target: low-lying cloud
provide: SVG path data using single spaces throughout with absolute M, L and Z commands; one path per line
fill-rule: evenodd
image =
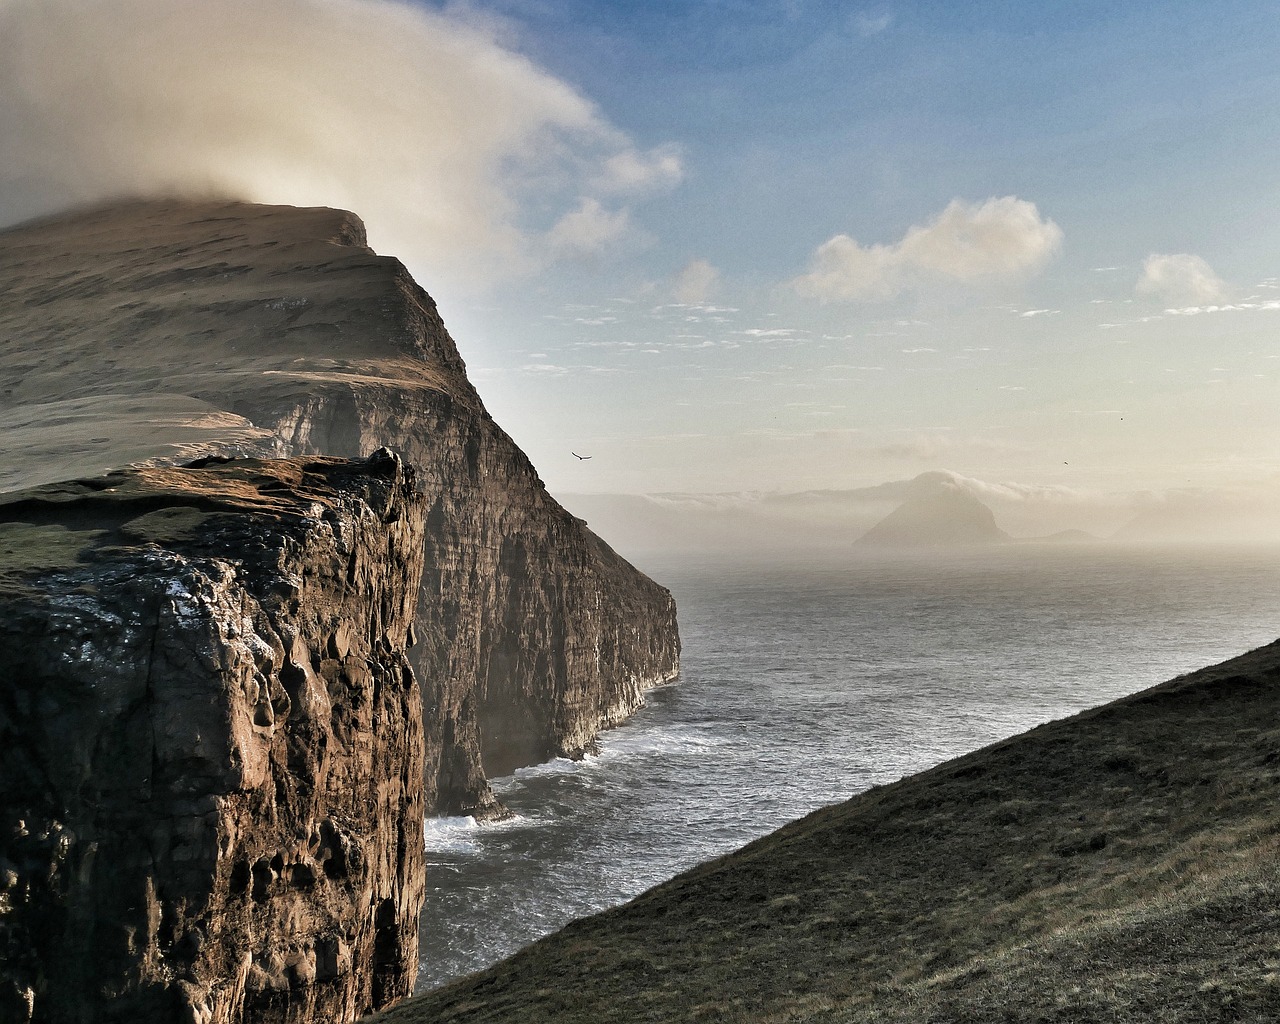
M 676 301 L 683 304 L 698 304 L 706 302 L 720 278 L 720 271 L 706 260 L 696 259 L 687 263 L 676 278 L 673 291 Z
M 365 219 L 374 248 L 400 256 L 431 286 L 442 278 L 457 286 L 534 269 L 547 259 L 614 244 L 629 228 L 628 202 L 681 179 L 680 155 L 672 146 L 640 151 L 576 90 L 499 43 L 491 31 L 453 16 L 382 0 L 0 0 L 0 225 L 74 205 L 128 195 L 226 196 L 260 202 L 348 207 Z
M 826 301 L 873 301 L 890 299 L 909 288 L 939 280 L 971 285 L 1016 280 L 1040 270 L 1060 248 L 1064 233 L 1053 221 L 1041 216 L 1035 204 L 1010 195 L 975 204 L 954 199 L 936 219 L 923 226 L 912 226 L 898 243 L 863 246 L 847 234 L 836 235 L 816 250 L 808 272 L 791 282 L 800 294 Z
M 1147 296 L 1153 296 L 1169 303 L 1189 306 L 1217 303 L 1227 294 L 1228 288 L 1203 258 L 1192 254 L 1151 254 L 1144 261 L 1142 274 L 1135 287 L 1136 294 Z

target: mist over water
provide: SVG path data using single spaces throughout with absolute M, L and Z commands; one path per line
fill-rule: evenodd
M 731 850 L 805 813 L 997 740 L 1269 642 L 1280 635 L 1280 549 L 1134 549 L 1019 547 L 927 558 L 857 559 L 847 554 L 797 561 L 652 560 L 641 567 L 675 593 L 685 648 L 680 682 L 651 692 L 646 709 L 604 738 L 602 755 L 582 762 L 556 761 L 498 781 L 496 788 L 517 819 L 481 828 L 459 819 L 428 824 L 428 887 L 419 988 L 430 988 L 487 965 L 577 917 L 618 904 L 688 867 Z

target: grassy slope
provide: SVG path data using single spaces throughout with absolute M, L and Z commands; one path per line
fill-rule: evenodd
M 1278 643 L 1073 718 L 1050 724 L 799 820 L 735 853 L 697 868 L 619 908 L 575 923 L 494 968 L 402 1005 L 377 1019 L 384 1024 L 440 1022 L 855 1021 L 1280 1021 L 1280 647 Z

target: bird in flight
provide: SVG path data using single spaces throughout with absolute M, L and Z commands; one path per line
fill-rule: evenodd
M 583 456 L 571 451 L 571 454 L 576 458 L 583 461 L 588 460 L 592 458 L 592 456 Z

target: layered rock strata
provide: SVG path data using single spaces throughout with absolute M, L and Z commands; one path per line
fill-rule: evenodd
M 29 485 L 145 460 L 171 461 L 207 452 L 283 455 L 314 453 L 359 457 L 388 445 L 417 467 L 428 507 L 425 572 L 416 625 L 420 641 L 411 654 L 425 696 L 426 806 L 436 813 L 496 813 L 485 777 L 559 754 L 576 755 L 640 704 L 645 687 L 675 676 L 680 646 L 671 596 L 624 561 L 549 496 L 526 457 L 486 413 L 433 303 L 399 263 L 367 249 L 360 221 L 349 213 L 224 203 L 132 203 L 45 220 L 0 233 L 0 488 Z
M 210 462 L 183 469 L 146 469 L 10 494 L 0 500 L 0 934 L 0 1021 L 96 1024 L 347 1021 L 408 994 L 417 970 L 417 930 L 424 886 L 421 696 L 406 657 L 421 575 L 426 504 L 399 458 L 384 450 L 363 463 L 323 460 Z

